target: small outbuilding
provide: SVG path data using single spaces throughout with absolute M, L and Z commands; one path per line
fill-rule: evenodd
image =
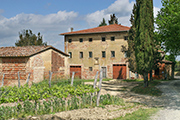
M 2 75 L 5 74 L 4 79 L 4 84 L 7 85 L 17 85 L 18 75 L 18 71 L 19 73 L 20 79 L 22 84 L 25 83 L 25 82 L 30 72 L 30 81 L 36 82 L 40 82 L 41 81 L 49 76 L 49 71 L 50 71 L 58 75 L 65 76 L 66 76 L 67 72 L 67 60 L 69 55 L 51 46 L 25 46 L 23 47 L 1 47 L 0 50 L 0 71 L 1 75 L 0 80 L 2 80 Z

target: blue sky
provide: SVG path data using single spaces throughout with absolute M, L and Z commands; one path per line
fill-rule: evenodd
M 36 35 L 39 31 L 43 36 L 43 40 L 49 44 L 63 51 L 64 51 L 64 47 L 63 36 L 58 35 L 64 32 L 68 32 L 72 26 L 75 30 L 79 30 L 89 28 L 97 27 L 104 17 L 108 21 L 111 14 L 115 13 L 118 18 L 119 23 L 126 26 L 131 26 L 129 21 L 132 10 L 133 5 L 136 0 L 0 0 L 0 47 L 10 46 L 14 46 L 14 44 L 18 39 L 18 33 L 25 29 L 31 29 Z M 154 17 L 162 6 L 161 4 L 161 0 L 154 0 Z

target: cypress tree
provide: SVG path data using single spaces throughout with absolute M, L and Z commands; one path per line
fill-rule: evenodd
M 109 25 L 114 24 L 118 24 L 118 18 L 116 18 L 115 14 L 111 15 L 110 16 L 110 20 L 108 21 L 109 23 Z
M 134 5 L 131 16 L 130 21 L 132 26 L 131 27 L 129 31 L 128 37 L 129 37 L 128 41 L 128 45 L 127 56 L 128 60 L 127 60 L 129 64 L 129 66 L 128 66 L 130 70 L 130 71 L 135 72 L 137 72 L 136 65 L 135 50 L 135 42 L 134 44 L 135 36 L 135 27 L 134 20 L 134 16 L 136 9 L 136 4 L 134 4 Z
M 106 26 L 107 24 L 104 18 L 103 19 L 101 23 L 100 25 L 99 23 L 99 27 L 102 26 Z
M 155 58 L 154 59 L 155 47 L 155 43 L 153 37 L 154 24 L 153 11 L 153 1 L 151 0 L 136 0 L 136 5 L 137 7 L 135 13 L 135 20 L 134 18 L 135 26 L 135 35 L 136 33 L 135 42 L 135 53 L 137 68 L 138 73 L 142 74 L 144 79 L 144 87 L 147 87 L 148 85 L 148 72 L 152 70 L 154 66 L 154 62 Z

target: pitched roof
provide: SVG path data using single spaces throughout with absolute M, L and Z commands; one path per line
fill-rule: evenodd
M 82 34 L 86 34 L 95 33 L 99 33 L 114 32 L 129 31 L 130 27 L 120 25 L 116 24 L 111 24 L 113 25 L 110 25 L 98 27 L 88 29 L 76 31 L 63 33 L 59 34 L 61 35 L 67 35 Z
M 47 50 L 50 49 L 52 49 L 66 56 L 70 56 L 69 55 L 51 46 L 25 46 L 21 47 L 0 47 L 0 57 L 29 57 L 37 54 Z

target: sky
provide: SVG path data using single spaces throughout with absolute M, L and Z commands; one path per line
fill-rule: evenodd
M 110 15 L 114 13 L 118 19 L 118 22 L 125 26 L 131 26 L 129 21 L 132 10 L 135 0 L 0 0 L 0 47 L 15 46 L 15 42 L 19 39 L 19 32 L 22 32 L 23 29 L 31 29 L 34 34 L 37 34 L 39 31 L 43 37 L 43 41 L 50 45 L 51 45 L 64 52 L 64 40 L 63 36 L 59 35 L 60 33 L 69 32 L 71 27 L 73 27 L 74 31 L 96 27 L 100 24 L 103 18 L 105 18 L 107 24 L 110 17 Z M 154 0 L 154 16 L 156 16 L 158 12 L 162 6 L 161 4 L 161 0 Z

